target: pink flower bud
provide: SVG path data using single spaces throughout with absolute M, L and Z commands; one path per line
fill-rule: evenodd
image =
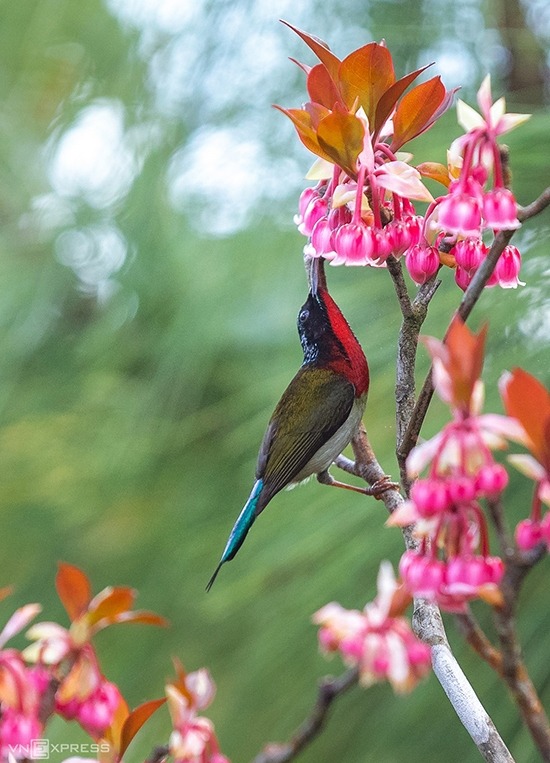
M 447 480 L 447 488 L 450 500 L 454 504 L 469 504 L 474 499 L 476 490 L 474 481 L 467 477 L 457 477 Z
M 311 233 L 311 243 L 317 256 L 320 256 L 333 251 L 331 243 L 332 230 L 327 218 L 323 217 L 316 222 Z
M 360 265 L 366 265 L 372 251 L 372 241 L 370 229 L 361 224 L 355 223 L 348 223 L 341 226 L 334 232 L 332 242 L 334 248 L 338 255 L 333 264 Z
M 319 194 L 317 190 L 312 187 L 308 187 L 301 192 L 299 199 L 299 217 L 303 219 L 307 208 L 311 201 L 316 198 L 319 198 Z
M 487 254 L 487 248 L 480 239 L 469 238 L 458 242 L 452 249 L 450 253 L 454 255 L 457 266 L 466 271 L 469 275 L 473 275 Z
M 105 680 L 89 698 L 82 703 L 77 713 L 76 717 L 80 724 L 91 736 L 95 738 L 101 735 L 111 725 L 116 710 L 121 700 L 121 696 L 117 686 Z
M 464 236 L 479 237 L 481 228 L 481 209 L 480 202 L 474 197 L 464 192 L 457 189 L 442 199 L 438 207 L 437 218 L 439 227 L 446 231 Z
M 407 588 L 413 595 L 424 596 L 430 598 L 434 598 L 442 583 L 444 578 L 444 563 L 439 560 L 426 557 L 413 551 L 406 551 L 402 557 L 399 566 L 399 571 Z
M 410 247 L 405 254 L 405 260 L 407 269 L 412 279 L 416 284 L 420 285 L 424 283 L 436 273 L 439 267 L 440 263 L 438 251 L 435 247 L 427 246 L 421 244 L 417 244 Z
M 516 201 L 511 191 L 502 187 L 497 187 L 485 194 L 483 198 L 483 215 L 487 227 L 497 230 L 511 230 L 519 228 L 521 224 L 517 218 L 517 208 Z
M 457 266 L 455 270 L 455 282 L 464 292 L 469 285 L 471 281 L 473 276 L 471 275 L 465 270 L 458 266 Z
M 508 483 L 508 474 L 505 468 L 501 465 L 496 463 L 486 464 L 480 468 L 476 475 L 475 482 L 478 495 L 482 495 L 490 497 L 496 497 L 505 489 Z
M 352 215 L 349 209 L 345 206 L 341 206 L 331 210 L 328 216 L 329 223 L 332 230 L 336 230 L 342 225 L 351 222 Z
M 326 200 L 316 195 L 311 200 L 307 206 L 303 215 L 302 220 L 298 227 L 299 232 L 306 236 L 310 236 L 314 226 L 317 221 L 326 216 L 328 206 Z
M 543 539 L 543 534 L 540 522 L 530 519 L 527 519 L 520 521 L 516 527 L 515 534 L 516 543 L 521 550 L 527 551 L 538 545 Z
M 411 499 L 414 503 L 420 515 L 424 517 L 428 517 L 433 516 L 445 510 L 449 507 L 449 498 L 445 484 L 439 480 L 417 480 L 413 485 L 411 489 Z
M 458 556 L 450 559 L 447 563 L 445 577 L 445 591 L 453 596 L 462 596 L 470 598 L 476 596 L 482 586 L 498 584 L 502 578 L 504 567 L 502 560 L 498 557 L 464 556 Z
M 498 260 L 494 271 L 494 275 L 499 285 L 503 288 L 515 288 L 519 285 L 525 284 L 519 280 L 519 274 L 521 266 L 521 255 L 518 249 L 513 245 L 506 246 Z

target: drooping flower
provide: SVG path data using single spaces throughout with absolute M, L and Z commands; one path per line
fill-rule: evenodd
M 363 611 L 348 610 L 336 603 L 328 604 L 313 615 L 313 622 L 321 626 L 318 635 L 320 647 L 326 653 L 338 651 L 348 665 L 358 666 L 361 684 L 368 686 L 378 681 L 388 680 L 396 692 L 410 691 L 430 667 L 430 649 L 416 638 L 402 612 L 409 600 L 403 597 L 396 582 L 391 565 L 387 562 L 382 562 L 378 576 L 378 594 L 374 601 L 366 605 Z

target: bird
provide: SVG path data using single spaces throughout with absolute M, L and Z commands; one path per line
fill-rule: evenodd
M 223 564 L 233 559 L 241 547 L 254 521 L 279 491 L 316 475 L 319 482 L 373 496 L 373 488 L 358 487 L 337 481 L 328 473 L 328 468 L 349 443 L 356 432 L 365 410 L 369 386 L 369 367 L 363 350 L 343 314 L 329 293 L 322 269 L 313 267 L 309 294 L 298 314 L 297 325 L 304 358 L 300 368 L 284 392 L 271 417 L 259 450 L 254 484 L 249 497 L 232 529 L 219 562 L 206 587 L 210 590 Z

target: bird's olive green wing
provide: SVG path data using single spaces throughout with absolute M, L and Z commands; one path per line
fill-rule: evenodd
M 354 402 L 354 386 L 341 375 L 326 369 L 303 367 L 289 385 L 278 404 L 270 421 L 259 452 L 256 476 L 265 483 L 257 509 L 258 515 L 275 494 L 294 480 L 315 454 L 347 420 Z

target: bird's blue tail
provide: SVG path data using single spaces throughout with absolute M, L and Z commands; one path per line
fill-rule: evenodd
M 233 559 L 243 543 L 248 532 L 256 517 L 256 509 L 263 486 L 263 480 L 257 480 L 247 501 L 234 525 L 219 563 L 215 570 L 206 587 L 206 591 L 210 590 L 219 572 L 221 567 L 224 563 Z

